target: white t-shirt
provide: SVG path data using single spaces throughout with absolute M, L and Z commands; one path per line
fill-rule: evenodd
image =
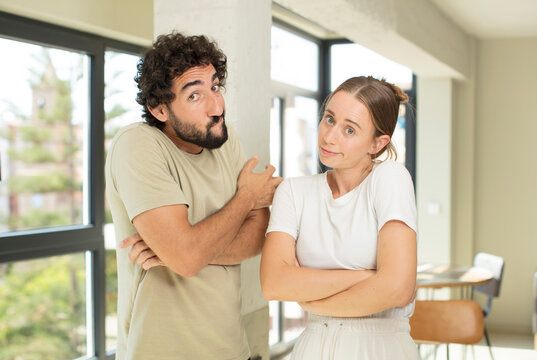
M 334 199 L 326 178 L 326 173 L 311 176 L 285 179 L 277 188 L 274 198 L 267 232 L 278 231 L 287 233 L 296 239 L 296 256 L 302 267 L 321 269 L 377 269 L 377 249 L 378 233 L 384 224 L 391 220 L 400 220 L 416 232 L 416 211 L 414 190 L 410 174 L 402 164 L 391 161 L 375 164 L 369 175 L 355 188 L 341 197 Z M 413 310 L 413 303 L 404 307 L 391 309 L 372 315 L 374 317 L 409 317 Z

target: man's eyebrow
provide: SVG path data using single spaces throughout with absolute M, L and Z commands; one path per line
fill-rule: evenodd
M 190 82 L 189 82 L 184 85 L 181 89 L 181 93 L 189 87 L 201 84 L 204 83 L 200 80 L 195 80 Z
M 359 128 L 361 129 L 361 126 L 355 121 L 349 119 L 345 119 L 345 121 L 349 122 L 355 125 Z M 329 109 L 328 108 L 324 110 L 332 116 L 335 116 L 335 113 Z
M 190 82 L 189 82 L 184 85 L 181 89 L 181 93 L 182 92 L 189 87 L 197 85 L 203 84 L 203 81 L 199 80 L 195 80 Z M 218 74 L 215 72 L 212 77 L 212 82 L 214 82 L 217 78 L 218 80 Z

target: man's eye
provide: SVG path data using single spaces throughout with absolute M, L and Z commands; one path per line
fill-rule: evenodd
M 213 85 L 212 87 L 212 91 L 215 92 L 217 92 L 221 90 L 221 89 L 220 85 Z
M 193 101 L 197 101 L 199 98 L 199 94 L 195 93 L 193 94 L 191 94 L 188 99 L 188 100 Z

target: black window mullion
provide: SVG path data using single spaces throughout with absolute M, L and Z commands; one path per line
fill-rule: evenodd
M 17 233 L 9 233 L 10 236 L 0 236 L 0 263 L 5 262 L 10 262 L 28 259 L 43 257 L 43 254 L 65 253 L 66 248 L 68 252 L 89 250 L 93 248 L 91 244 L 97 239 L 102 237 L 95 227 L 76 227 L 78 230 L 70 230 L 54 228 L 41 229 L 38 231 L 28 231 Z
M 100 229 L 100 240 L 97 247 L 91 254 L 92 284 L 92 293 L 93 319 L 92 328 L 94 343 L 93 351 L 97 359 L 104 359 L 106 355 L 106 333 L 105 320 L 106 314 L 105 301 L 106 289 L 104 236 L 102 231 L 105 219 L 104 210 L 104 191 L 105 187 L 104 174 L 104 125 L 105 121 L 104 102 L 105 73 L 104 75 L 105 44 L 100 40 L 97 53 L 91 57 L 90 78 L 90 100 L 89 159 L 88 163 L 89 169 L 89 210 L 91 222 L 95 229 Z
M 413 73 L 412 80 L 412 88 L 406 92 L 409 97 L 409 101 L 406 105 L 405 134 L 406 157 L 405 161 L 405 165 L 411 175 L 415 187 L 416 185 L 416 132 L 417 120 L 416 116 L 417 102 L 417 87 L 416 75 Z
M 100 41 L 97 55 L 91 56 L 90 81 L 90 98 L 89 155 L 88 163 L 89 169 L 89 205 L 90 223 L 97 229 L 102 229 L 104 222 L 104 190 L 105 186 L 104 179 L 104 141 L 105 136 L 104 125 L 105 121 L 104 106 L 104 54 L 105 48 L 104 44 Z

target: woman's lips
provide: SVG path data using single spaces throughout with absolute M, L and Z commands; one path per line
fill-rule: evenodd
M 321 147 L 321 153 L 324 155 L 329 156 L 333 156 L 338 155 L 338 153 L 332 152 Z

